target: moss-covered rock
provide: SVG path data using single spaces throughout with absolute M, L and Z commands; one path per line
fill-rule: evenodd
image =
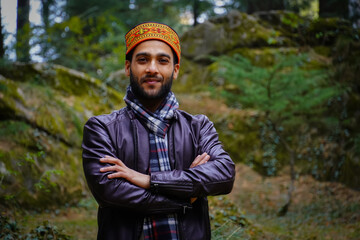
M 0 204 L 11 205 L 17 205 L 29 208 L 42 208 L 69 203 L 76 203 L 87 191 L 82 171 L 81 156 L 82 129 L 84 124 L 90 116 L 108 113 L 123 106 L 122 101 L 123 95 L 99 81 L 84 74 L 58 65 L 40 64 L 24 64 L 14 63 L 0 68 L 0 177 L 2 181 L 0 192 Z
M 290 40 L 274 28 L 266 28 L 259 19 L 253 16 L 235 11 L 231 11 L 228 15 L 211 19 L 203 24 L 200 24 L 190 31 L 186 32 L 181 38 L 183 55 L 187 58 L 193 59 L 193 61 L 203 62 L 207 60 L 208 56 L 213 55 L 217 56 L 218 55 L 224 54 L 236 48 L 248 47 L 250 48 L 264 46 L 288 46 L 295 45 Z

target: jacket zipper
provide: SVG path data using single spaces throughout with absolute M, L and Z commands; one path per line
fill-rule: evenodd
M 170 135 L 168 139 L 169 150 L 172 152 L 169 151 L 168 155 L 169 157 L 170 164 L 173 163 L 171 167 L 173 171 L 176 167 L 176 163 L 175 150 L 175 138 L 174 129 L 174 125 L 176 122 L 177 121 L 173 121 L 170 127 L 169 131 L 169 135 Z
M 175 184 L 161 184 L 161 187 L 171 188 L 175 188 L 183 190 L 188 190 L 190 189 L 191 191 L 192 187 L 192 186 L 185 185 Z M 158 183 L 154 183 L 153 186 L 155 190 L 158 189 L 159 185 Z
M 138 140 L 137 127 L 133 117 L 129 111 L 128 114 L 130 118 L 132 127 L 134 143 L 134 168 L 137 172 L 138 170 Z

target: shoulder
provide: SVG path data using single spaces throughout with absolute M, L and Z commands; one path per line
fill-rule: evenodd
M 126 107 L 119 110 L 113 111 L 112 113 L 108 114 L 99 115 L 89 118 L 85 125 L 85 126 L 94 124 L 99 125 L 108 126 L 113 124 L 124 119 L 126 119 L 127 113 Z
M 185 133 L 186 129 L 191 133 L 191 135 L 198 139 L 198 143 L 200 144 L 206 149 L 206 146 L 211 146 L 208 144 L 217 144 L 218 140 L 218 134 L 213 122 L 211 122 L 207 116 L 202 114 L 197 115 L 193 115 L 188 113 L 184 111 L 179 110 L 177 113 L 178 122 L 181 129 L 181 133 Z
M 186 122 L 191 125 L 195 126 L 199 126 L 201 128 L 205 125 L 213 125 L 213 124 L 206 115 L 203 114 L 193 115 L 185 111 L 181 110 L 177 110 L 176 113 L 177 113 L 177 117 L 178 119 L 181 123 Z

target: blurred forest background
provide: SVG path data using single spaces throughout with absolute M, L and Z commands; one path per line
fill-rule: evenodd
M 237 177 L 233 192 L 228 196 L 210 197 L 210 208 L 213 239 L 359 239 L 360 233 L 360 45 L 360 0 L 127 0 L 17 0 L 16 33 L 7 32 L 4 23 L 0 23 L 0 239 L 96 239 L 96 205 L 88 190 L 83 176 L 81 154 L 82 128 L 87 119 L 94 115 L 105 114 L 124 106 L 123 98 L 128 81 L 124 74 L 125 48 L 124 35 L 132 26 L 145 21 L 155 21 L 170 24 L 181 36 L 182 56 L 180 75 L 173 87 L 181 108 L 193 114 L 206 114 L 213 121 L 225 148 L 237 164 Z M 42 22 L 36 25 L 29 20 L 30 8 L 36 3 L 40 6 L 38 14 Z M 1 0 L 1 9 L 7 4 L 16 0 Z

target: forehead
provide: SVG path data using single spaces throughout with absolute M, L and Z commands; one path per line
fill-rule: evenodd
M 165 54 L 167 54 L 172 57 L 173 56 L 172 51 L 169 45 L 162 41 L 156 40 L 148 40 L 141 43 L 137 46 L 136 47 L 134 51 L 134 56 L 135 56 L 140 53 L 144 53 L 152 55 Z

